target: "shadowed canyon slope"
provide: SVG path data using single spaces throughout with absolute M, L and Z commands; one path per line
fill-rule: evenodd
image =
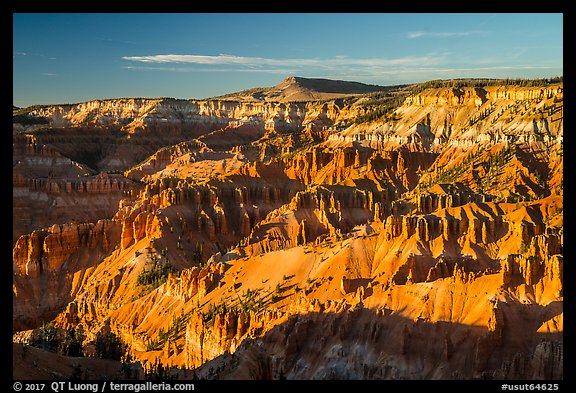
M 56 378 L 82 375 L 133 378 L 158 377 L 228 379 L 563 379 L 563 81 L 458 80 L 389 87 L 291 77 L 272 88 L 253 89 L 207 100 L 121 99 L 14 109 L 13 152 L 13 322 L 14 376 Z M 50 359 L 61 359 L 57 368 Z

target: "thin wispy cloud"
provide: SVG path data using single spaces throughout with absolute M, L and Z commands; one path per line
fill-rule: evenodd
M 208 68 L 176 67 L 162 66 L 158 67 L 152 66 L 122 66 L 122 69 L 145 71 L 155 71 L 178 72 L 184 73 L 191 72 L 249 72 L 262 73 L 285 74 L 291 74 L 297 71 L 293 69 L 277 68 Z
M 286 58 L 250 57 L 225 54 L 215 55 L 183 54 L 167 54 L 140 56 L 126 56 L 121 59 L 135 63 L 121 67 L 129 70 L 174 72 L 183 73 L 219 72 L 262 73 L 285 75 L 294 74 L 311 77 L 335 73 L 347 75 L 351 78 L 362 75 L 378 75 L 387 72 L 392 72 L 424 65 L 433 66 L 443 65 L 450 56 L 445 53 L 439 54 L 433 53 L 420 56 L 409 56 L 393 58 L 353 58 L 341 55 L 328 58 Z
M 410 56 L 391 59 L 377 58 L 357 59 L 341 56 L 330 58 L 295 58 L 279 59 L 259 57 L 248 57 L 222 54 L 218 55 L 202 55 L 186 54 L 182 55 L 172 54 L 162 54 L 160 55 L 138 56 L 126 56 L 121 58 L 125 60 L 145 63 L 164 64 L 168 63 L 179 64 L 220 65 L 232 65 L 248 67 L 281 66 L 286 67 L 314 67 L 329 68 L 339 66 L 360 66 L 364 67 L 381 66 L 393 66 L 417 64 L 422 63 L 436 63 L 442 60 L 438 57 L 428 56 Z
M 166 54 L 139 56 L 126 56 L 121 59 L 134 63 L 122 66 L 123 69 L 138 71 L 157 71 L 183 73 L 203 73 L 207 72 L 224 73 L 229 72 L 252 73 L 265 73 L 285 75 L 294 74 L 307 77 L 317 77 L 321 75 L 337 76 L 344 79 L 369 81 L 386 75 L 392 77 L 401 76 L 418 78 L 427 75 L 435 77 L 454 74 L 479 75 L 488 75 L 492 72 L 502 72 L 524 70 L 553 70 L 557 68 L 544 63 L 536 64 L 514 64 L 499 58 L 489 62 L 471 59 L 457 66 L 452 63 L 453 54 L 445 52 L 443 53 L 430 53 L 420 56 L 408 56 L 393 58 L 353 58 L 341 55 L 329 58 L 285 58 L 249 57 L 226 54 L 214 55 L 186 54 Z
M 14 51 L 13 54 L 13 58 L 17 57 L 25 57 L 36 58 L 34 57 L 46 58 L 49 60 L 56 60 L 56 57 L 51 57 L 45 54 L 41 53 L 30 52 L 20 51 Z
M 473 36 L 483 36 L 487 34 L 487 32 L 478 30 L 472 31 L 447 32 L 418 31 L 410 32 L 406 32 L 406 37 L 410 39 L 425 38 L 455 38 Z

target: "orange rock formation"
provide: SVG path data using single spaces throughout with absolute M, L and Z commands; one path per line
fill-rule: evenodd
M 176 378 L 263 379 L 563 379 L 563 85 L 546 83 L 531 88 L 511 85 L 427 89 L 411 94 L 409 88 L 392 114 L 364 121 L 353 121 L 375 109 L 365 95 L 325 101 L 281 102 L 265 99 L 187 101 L 183 100 L 111 100 L 36 109 L 32 114 L 50 119 L 49 129 L 14 129 L 13 321 L 14 342 L 22 342 L 38 333 L 49 320 L 61 334 L 76 328 L 85 332 L 81 348 L 90 356 L 102 332 L 110 332 L 121 341 L 125 363 L 139 360 L 135 379 L 164 366 Z M 14 376 L 51 376 L 15 361 Z M 35 349 L 26 355 L 49 363 L 50 355 Z M 85 369 L 99 376 L 104 364 L 86 364 Z M 23 357 L 21 344 L 15 343 L 15 358 Z M 68 375 L 74 370 L 61 366 L 58 372 Z M 111 366 L 110 377 L 119 373 Z

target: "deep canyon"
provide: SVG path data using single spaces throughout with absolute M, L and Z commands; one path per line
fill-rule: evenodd
M 204 100 L 127 98 L 13 109 L 13 375 L 15 379 L 105 378 L 140 379 L 156 375 L 181 379 L 507 379 L 555 380 L 563 378 L 563 80 L 455 80 L 386 87 L 289 77 L 273 88 L 260 88 Z

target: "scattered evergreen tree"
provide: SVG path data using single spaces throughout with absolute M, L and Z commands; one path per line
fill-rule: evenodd
M 173 269 L 168 259 L 167 258 L 163 260 L 159 261 L 155 258 L 152 261 L 153 266 L 149 269 L 145 267 L 140 273 L 137 278 L 137 284 L 143 286 L 150 286 L 154 289 L 166 282 L 169 274 Z
M 59 346 L 59 342 L 58 333 L 56 328 L 52 322 L 47 324 L 43 323 L 36 333 L 33 335 L 29 341 L 29 345 L 38 348 L 48 351 L 52 352 L 56 352 Z
M 169 368 L 165 366 L 157 359 L 156 362 L 151 364 L 150 365 L 144 376 L 145 380 L 158 381 L 174 380 L 176 377 L 170 374 Z
M 117 337 L 114 333 L 110 332 L 107 333 L 99 332 L 96 337 L 96 343 L 95 341 L 96 351 L 96 355 L 101 358 L 115 360 L 120 361 L 124 354 L 124 347 L 119 337 Z
M 203 247 L 201 243 L 197 242 L 196 243 L 194 252 L 192 256 L 192 260 L 198 265 L 202 265 Z
M 84 355 L 82 350 L 85 337 L 84 333 L 77 327 L 75 328 L 70 327 L 66 330 L 63 342 L 62 343 L 62 354 L 68 356 L 79 357 Z

